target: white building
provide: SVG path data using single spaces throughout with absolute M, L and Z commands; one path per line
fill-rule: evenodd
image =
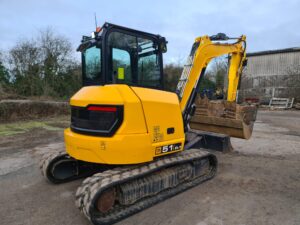
M 300 102 L 300 48 L 286 48 L 288 49 L 283 49 L 267 51 L 255 52 L 247 54 L 248 64 L 243 73 L 240 88 L 240 98 L 244 99 L 247 98 L 258 98 L 263 103 L 267 103 L 274 92 L 275 97 L 290 97 L 296 98 L 296 101 Z

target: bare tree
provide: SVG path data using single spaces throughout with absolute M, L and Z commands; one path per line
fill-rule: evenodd
M 1 50 L 0 52 L 0 84 L 1 86 L 8 85 L 9 81 L 9 76 L 8 71 L 4 64 L 3 54 Z
M 40 77 L 40 62 L 41 62 L 39 49 L 37 44 L 35 40 L 22 40 L 14 47 L 10 50 L 9 55 L 10 73 L 18 91 L 18 93 L 26 95 L 36 95 L 40 94 L 40 89 L 39 85 Z
M 69 64 L 72 59 L 72 46 L 70 42 L 66 37 L 56 34 L 55 33 L 52 28 L 49 27 L 45 29 L 40 31 L 39 36 L 37 40 L 41 51 L 41 55 L 45 69 L 46 71 L 56 75 L 60 72 L 65 72 L 65 71 Z
M 165 89 L 171 91 L 175 91 L 180 77 L 183 69 L 183 68 L 179 63 L 177 64 L 169 64 L 165 65 L 164 70 L 164 83 Z
M 43 30 L 40 30 L 39 35 L 37 41 L 39 45 L 42 62 L 42 69 L 41 74 L 43 78 L 43 84 L 44 88 L 43 89 L 44 95 L 54 95 L 56 91 L 55 88 L 58 75 L 65 74 L 67 69 L 72 62 L 72 46 L 69 40 L 63 36 L 56 34 L 52 28 L 49 27 Z
M 63 82 L 64 78 L 72 79 L 73 78 L 68 76 L 68 73 L 78 67 L 78 63 L 73 59 L 72 54 L 73 50 L 70 42 L 67 38 L 56 33 L 50 28 L 45 28 L 47 29 L 40 30 L 36 38 L 29 40 L 22 40 L 14 47 L 10 50 L 9 55 L 10 74 L 15 86 L 16 92 L 22 95 L 37 95 L 56 96 L 58 92 L 62 94 L 62 90 L 57 90 L 63 86 L 57 82 Z
M 211 67 L 209 71 L 209 75 L 212 77 L 215 82 L 215 84 L 216 88 L 220 88 L 223 89 L 224 87 L 224 81 L 227 75 L 228 65 L 228 58 L 223 56 L 215 58 L 212 62 L 211 60 Z

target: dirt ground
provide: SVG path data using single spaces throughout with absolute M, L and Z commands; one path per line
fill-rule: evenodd
M 214 179 L 167 200 L 122 221 L 118 224 L 146 224 L 150 225 L 167 224 L 177 225 L 181 224 L 196 225 L 271 224 L 288 224 L 293 225 L 300 224 L 300 111 L 260 111 L 253 136 L 249 141 L 232 139 L 234 149 L 232 153 L 225 154 L 217 153 L 219 164 L 218 174 Z M 63 127 L 68 126 L 68 118 L 64 117 L 49 119 L 37 123 L 0 125 L 0 223 L 7 225 L 86 225 L 91 224 L 79 213 L 74 204 L 74 193 L 82 180 L 60 185 L 50 185 L 42 177 L 38 168 L 40 157 L 43 152 L 63 147 Z

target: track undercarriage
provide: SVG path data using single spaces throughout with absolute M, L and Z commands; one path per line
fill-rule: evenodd
M 217 159 L 213 154 L 201 149 L 190 149 L 179 153 L 158 158 L 152 162 L 141 164 L 139 165 L 114 167 L 77 161 L 66 154 L 61 152 L 51 154 L 47 156 L 42 160 L 41 165 L 42 174 L 52 183 L 61 183 L 85 177 L 87 177 L 76 191 L 76 205 L 85 216 L 94 224 L 112 224 L 142 210 L 214 177 L 217 169 Z

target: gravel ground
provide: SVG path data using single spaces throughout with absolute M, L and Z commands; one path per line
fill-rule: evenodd
M 214 179 L 167 200 L 122 221 L 117 224 L 147 224 L 151 225 L 166 224 L 210 225 L 255 224 L 289 224 L 293 225 L 300 224 L 300 111 L 260 111 L 255 126 L 253 137 L 248 141 L 236 139 L 232 139 L 234 151 L 227 154 L 216 153 L 219 160 L 219 170 L 217 175 Z M 63 147 L 63 135 L 62 130 L 51 130 L 35 128 L 29 131 L 9 136 L 0 136 L 0 212 L 1 224 L 22 225 L 86 225 L 91 224 L 79 213 L 74 204 L 74 196 L 76 189 L 80 184 L 82 180 L 60 185 L 48 184 L 40 174 L 38 167 L 40 156 L 44 152 Z M 58 127 L 62 127 L 59 118 L 54 124 Z

